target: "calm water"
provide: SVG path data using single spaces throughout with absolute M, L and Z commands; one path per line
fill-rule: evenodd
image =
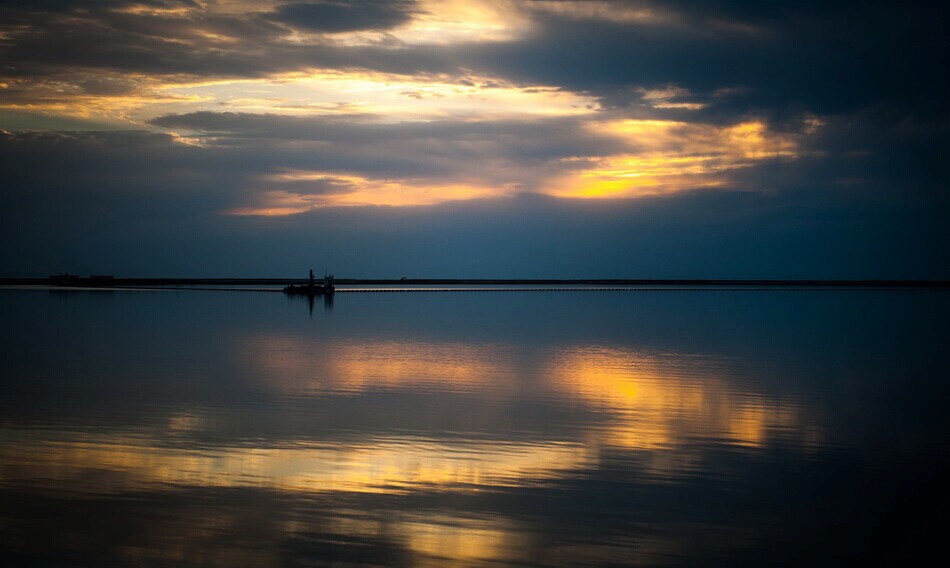
M 946 414 L 950 357 L 946 351 L 950 291 L 818 291 L 340 294 L 331 307 L 264 293 L 179 291 L 137 292 L 0 291 L 0 559 L 3 565 L 175 566 L 442 565 L 740 565 L 901 564 L 939 547 L 937 521 L 946 515 L 950 428 Z

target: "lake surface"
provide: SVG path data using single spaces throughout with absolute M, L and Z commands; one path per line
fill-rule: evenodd
M 0 555 L 3 565 L 164 566 L 494 566 L 898 565 L 943 548 L 937 522 L 945 517 L 950 452 L 948 323 L 950 292 L 903 290 L 338 294 L 331 305 L 266 293 L 211 291 L 76 291 L 0 290 Z

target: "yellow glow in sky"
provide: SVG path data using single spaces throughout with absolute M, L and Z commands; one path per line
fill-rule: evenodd
M 424 185 L 425 182 L 412 184 L 393 180 L 374 180 L 348 175 L 334 175 L 333 177 L 348 184 L 349 190 L 343 193 L 315 194 L 303 194 L 278 189 L 265 191 L 258 195 L 258 203 L 244 207 L 237 208 L 224 212 L 231 215 L 246 216 L 282 216 L 306 212 L 320 207 L 341 206 L 389 206 L 430 205 L 447 201 L 456 201 L 480 198 L 497 197 L 504 194 L 502 190 L 494 190 L 489 188 L 463 185 Z M 309 176 L 305 173 L 301 179 L 305 179 Z
M 189 85 L 170 85 L 162 90 L 170 96 L 183 99 L 177 112 L 191 112 L 205 110 L 283 114 L 301 116 L 336 112 L 341 114 L 368 113 L 385 122 L 444 119 L 449 117 L 485 120 L 496 118 L 524 118 L 534 116 L 565 116 L 589 114 L 599 106 L 596 99 L 547 86 L 517 86 L 503 80 L 477 76 L 457 77 L 411 77 L 352 71 L 348 72 L 316 72 L 309 74 L 289 74 L 269 79 Z
M 630 5 L 608 1 L 592 0 L 538 0 L 532 4 L 532 8 L 563 15 L 583 19 L 591 19 L 644 24 L 669 24 L 675 22 L 672 13 L 663 12 L 654 8 L 634 3 Z
M 531 30 L 531 22 L 520 10 L 515 2 L 507 0 L 419 0 L 414 17 L 405 24 L 384 32 L 350 32 L 331 35 L 334 41 L 344 45 L 374 45 L 388 38 L 397 40 L 396 45 L 435 45 L 442 46 L 463 43 L 501 42 L 514 40 Z
M 790 159 L 797 157 L 798 145 L 792 136 L 770 131 L 763 122 L 751 121 L 729 126 L 722 126 L 658 120 L 623 120 L 603 123 L 594 123 L 591 127 L 594 131 L 620 139 L 631 151 L 599 159 L 595 167 L 576 172 L 554 182 L 546 191 L 553 196 L 575 198 L 624 198 L 663 194 L 689 189 L 724 186 L 731 184 L 730 171 L 749 167 L 762 160 L 779 158 Z
M 798 143 L 793 136 L 770 131 L 763 122 L 753 121 L 726 126 L 655 120 L 620 120 L 594 123 L 589 127 L 593 132 L 616 139 L 626 150 L 622 153 L 593 160 L 593 167 L 570 169 L 542 181 L 540 191 L 553 196 L 572 198 L 625 198 L 664 194 L 690 189 L 727 186 L 733 181 L 729 174 L 734 170 L 750 167 L 765 159 L 792 159 L 798 156 Z M 276 182 L 316 179 L 330 175 L 350 185 L 351 191 L 327 194 L 305 194 L 289 192 L 275 187 L 260 194 L 258 203 L 227 211 L 236 215 L 288 215 L 328 206 L 378 205 L 396 206 L 429 205 L 447 201 L 501 197 L 513 194 L 515 183 L 507 187 L 489 179 L 482 185 L 468 181 L 461 183 L 435 183 L 425 180 L 372 180 L 344 173 L 322 172 L 290 172 L 273 178 Z
M 143 5 L 120 7 L 121 16 L 142 25 L 155 19 L 176 23 L 153 28 L 167 32 L 154 40 L 228 57 L 230 50 L 253 59 L 265 40 L 299 58 L 299 63 L 256 74 L 152 74 L 81 67 L 25 78 L 5 78 L 0 85 L 0 129 L 7 122 L 48 124 L 60 117 L 68 131 L 83 123 L 94 129 L 168 131 L 150 122 L 161 116 L 223 112 L 339 120 L 342 128 L 309 145 L 277 130 L 252 143 L 273 145 L 274 162 L 248 174 L 241 199 L 217 213 L 273 217 L 300 214 L 316 208 L 342 206 L 425 206 L 450 201 L 509 197 L 524 192 L 579 199 L 634 198 L 702 188 L 736 187 L 736 171 L 769 160 L 799 158 L 801 136 L 814 133 L 822 124 L 817 117 L 806 118 L 801 133 L 774 132 L 765 121 L 749 119 L 728 126 L 689 120 L 709 104 L 682 85 L 668 84 L 629 86 L 630 97 L 655 118 L 633 118 L 588 92 L 498 76 L 452 63 L 451 47 L 514 41 L 534 33 L 540 14 L 583 21 L 598 20 L 622 21 L 634 26 L 684 25 L 673 12 L 644 5 L 619 6 L 611 2 L 538 1 L 527 4 L 508 0 L 422 0 L 390 29 L 333 33 L 275 23 L 268 35 L 247 37 L 220 18 L 251 14 L 273 23 L 278 2 L 218 2 L 196 7 L 159 8 Z M 292 165 L 280 164 L 281 148 L 287 144 L 319 154 L 329 148 L 366 158 L 360 166 L 306 170 L 299 159 Z M 431 48 L 439 72 L 387 72 L 359 62 L 376 54 L 410 53 Z M 356 124 L 364 133 L 376 125 L 408 124 L 421 142 L 406 153 L 364 135 L 357 143 L 347 139 L 345 126 Z M 177 141 L 195 146 L 214 146 L 218 137 L 229 147 L 240 147 L 249 135 L 222 119 L 222 132 L 210 133 L 178 125 L 173 132 Z M 331 176 L 349 185 L 347 191 L 300 191 L 281 184 L 296 181 Z M 489 123 L 511 125 L 502 135 L 466 138 L 445 125 Z M 352 50 L 359 54 L 350 65 L 324 63 L 297 50 L 312 47 L 315 51 Z M 520 139 L 516 125 L 524 121 L 527 130 L 546 121 L 558 124 L 550 131 L 561 140 Z M 377 156 L 398 165 L 386 173 L 367 165 Z M 442 160 L 431 170 L 414 165 L 413 160 Z M 731 95 L 726 87 L 712 95 L 711 102 Z M 452 148 L 444 157 L 438 152 L 443 144 Z M 431 138 L 425 136 L 427 126 L 434 125 Z M 406 174 L 415 170 L 440 174 Z

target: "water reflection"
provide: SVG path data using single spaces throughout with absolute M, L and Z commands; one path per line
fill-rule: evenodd
M 564 387 L 567 393 L 601 409 L 611 411 L 615 416 L 601 433 L 602 442 L 632 449 L 671 449 L 694 444 L 698 438 L 708 438 L 723 443 L 762 448 L 775 435 L 794 436 L 805 446 L 815 446 L 820 440 L 820 419 L 813 415 L 806 420 L 808 413 L 799 400 L 772 396 L 730 384 L 728 367 L 725 361 L 676 353 L 654 354 L 632 352 L 614 348 L 574 347 L 563 351 L 549 363 L 547 374 Z
M 16 467 L 3 471 L 2 478 L 9 483 L 34 479 L 54 481 L 59 488 L 100 493 L 117 493 L 175 486 L 227 487 L 252 486 L 304 492 L 348 491 L 378 493 L 400 493 L 415 489 L 475 491 L 486 488 L 541 483 L 544 479 L 558 477 L 563 471 L 585 466 L 595 462 L 587 449 L 577 444 L 553 444 L 547 445 L 508 443 L 447 444 L 441 441 L 407 438 L 373 441 L 363 445 L 299 445 L 292 447 L 233 447 L 202 451 L 168 445 L 160 438 L 117 438 L 113 436 L 84 436 L 52 442 L 43 440 L 37 431 L 4 436 L 4 463 L 16 463 Z
M 332 311 L 334 302 L 334 294 L 326 294 L 318 296 L 299 294 L 297 295 L 288 295 L 287 297 L 288 301 L 296 303 L 301 302 L 307 304 L 309 314 L 312 318 L 314 311 L 315 303 L 322 303 L 325 312 Z
M 244 357 L 249 365 L 258 370 L 255 374 L 265 387 L 293 396 L 338 392 L 356 393 L 364 390 L 401 388 L 413 390 L 480 390 L 492 387 L 511 389 L 519 386 L 500 379 L 517 375 L 518 362 L 511 359 L 517 353 L 503 345 L 393 340 L 355 341 L 323 337 L 313 338 L 273 334 L 265 336 L 250 337 L 235 349 L 235 356 Z
M 896 514 L 907 528 L 925 523 L 902 514 L 909 480 L 943 468 L 948 428 L 926 402 L 943 396 L 947 360 L 935 338 L 948 304 L 940 297 L 891 297 L 795 295 L 590 296 L 567 305 L 555 296 L 431 296 L 347 297 L 321 319 L 298 318 L 298 303 L 273 302 L 273 297 L 175 293 L 56 296 L 7 292 L 0 302 L 10 322 L 0 353 L 9 364 L 0 402 L 0 552 L 21 563 L 136 565 L 150 562 L 205 565 L 365 564 L 378 565 L 580 564 L 815 563 L 815 559 L 880 555 L 903 549 L 906 536 L 884 520 Z M 689 314 L 691 328 L 669 327 Z M 938 499 L 946 493 L 927 486 L 928 496 Z

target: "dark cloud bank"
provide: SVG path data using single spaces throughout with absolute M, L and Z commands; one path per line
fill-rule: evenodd
M 101 134 L 5 136 L 0 155 L 0 175 L 9 182 L 2 194 L 2 267 L 15 267 L 15 274 L 42 274 L 59 268 L 83 273 L 118 272 L 140 275 L 291 275 L 310 265 L 325 266 L 343 275 L 365 277 L 586 277 L 615 277 L 946 278 L 947 231 L 942 208 L 922 189 L 904 192 L 881 186 L 868 198 L 866 186 L 824 188 L 791 184 L 773 192 L 699 191 L 668 197 L 618 201 L 577 202 L 536 196 L 402 208 L 377 207 L 324 209 L 277 219 L 218 215 L 247 192 L 245 181 L 268 158 L 252 147 L 244 149 L 184 146 L 166 136 L 136 133 Z M 812 167 L 802 163 L 774 166 L 798 171 L 753 174 L 770 177 L 821 179 L 821 161 Z M 922 183 L 910 172 L 900 183 Z M 853 166 L 861 171 L 868 159 Z
M 345 48 L 329 43 L 300 47 L 277 40 L 289 27 L 311 33 L 390 29 L 405 22 L 419 8 L 409 3 L 291 3 L 252 14 L 148 17 L 109 11 L 103 2 L 81 12 L 73 2 L 6 2 L 0 5 L 0 81 L 28 83 L 79 69 L 197 77 L 257 77 L 276 72 L 313 68 L 490 75 L 520 84 L 552 85 L 598 96 L 608 111 L 659 117 L 681 116 L 684 110 L 646 110 L 639 89 L 676 85 L 707 108 L 687 114 L 691 120 L 722 124 L 755 117 L 777 128 L 806 114 L 820 117 L 826 125 L 796 161 L 766 161 L 737 175 L 736 186 L 626 201 L 578 202 L 534 195 L 530 179 L 521 180 L 526 191 L 511 198 L 403 208 L 372 207 L 323 209 L 282 218 L 235 217 L 220 214 L 254 197 L 261 188 L 252 181 L 290 168 L 331 168 L 373 177 L 457 177 L 480 168 L 479 159 L 502 156 L 533 176 L 532 164 L 615 153 L 609 141 L 583 133 L 570 119 L 479 124 L 433 123 L 370 127 L 359 116 L 295 121 L 270 116 L 215 113 L 161 116 L 152 125 L 216 136 L 203 146 L 184 145 L 168 135 L 139 132 L 4 132 L 0 137 L 0 275 L 41 275 L 57 271 L 153 276 L 290 276 L 312 265 L 353 277 L 602 277 L 949 278 L 947 164 L 946 7 L 930 2 L 892 3 L 614 3 L 617 7 L 652 6 L 677 16 L 664 27 L 553 13 L 525 4 L 536 25 L 527 37 L 507 42 L 436 47 L 379 45 Z M 197 23 L 239 40 L 226 49 L 209 49 L 193 30 Z M 309 191 L 347 191 L 330 180 Z M 149 2 L 161 8 L 189 3 Z

